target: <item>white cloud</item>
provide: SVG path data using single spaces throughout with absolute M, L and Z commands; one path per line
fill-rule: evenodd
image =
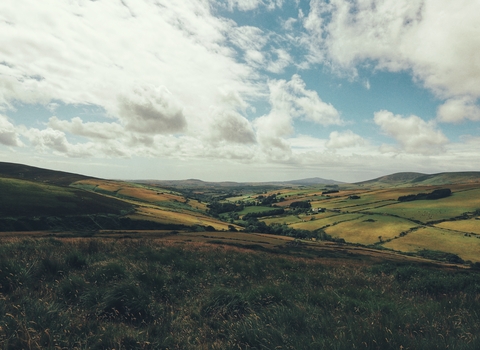
M 433 121 L 427 122 L 414 115 L 407 117 L 403 117 L 399 115 L 395 115 L 389 111 L 384 110 L 374 113 L 374 122 L 379 125 L 383 132 L 392 137 L 400 143 L 403 151 L 413 154 L 420 154 L 424 155 L 439 154 L 445 150 L 444 147 L 448 142 L 446 136 L 438 129 Z M 393 151 L 389 147 L 388 152 Z M 385 145 L 382 150 L 385 152 Z
M 255 143 L 255 135 L 252 126 L 248 120 L 237 112 L 226 110 L 216 110 L 211 113 L 213 117 L 212 124 L 209 129 L 213 140 L 221 140 L 233 143 L 244 144 L 250 144 Z
M 270 113 L 258 118 L 254 121 L 254 125 L 257 132 L 257 139 L 263 150 L 274 159 L 286 159 L 291 157 L 291 150 L 289 145 L 285 138 L 294 132 L 294 119 L 297 118 L 323 125 L 341 124 L 341 119 L 337 110 L 330 104 L 323 102 L 315 91 L 306 89 L 306 85 L 303 81 L 300 76 L 295 74 L 290 81 L 282 80 L 273 80 L 269 82 L 270 98 L 271 109 Z
M 22 142 L 19 140 L 18 135 L 13 124 L 9 121 L 7 117 L 0 114 L 0 144 L 6 145 L 9 146 L 21 146 Z
M 437 111 L 437 119 L 441 122 L 446 122 L 455 123 L 460 122 L 466 119 L 474 121 L 480 121 L 480 107 L 478 107 L 473 99 L 464 97 L 465 98 L 455 98 L 447 100 L 444 104 L 439 107 Z
M 51 150 L 58 154 L 65 155 L 71 157 L 90 157 L 94 155 L 92 151 L 93 143 L 89 143 L 76 145 L 71 144 L 67 139 L 65 133 L 61 132 L 61 131 L 48 128 L 41 130 L 35 128 L 31 128 L 23 132 L 23 135 L 29 139 L 32 145 L 36 147 L 39 151 L 46 152 Z
M 294 117 L 302 118 L 308 121 L 323 125 L 338 125 L 342 123 L 339 112 L 331 104 L 323 102 L 318 95 L 316 91 L 306 89 L 306 85 L 299 75 L 295 74 L 290 81 L 280 80 L 274 80 L 269 83 L 270 93 L 270 100 L 273 110 L 280 110 Z
M 335 149 L 346 148 L 364 145 L 367 143 L 360 135 L 354 133 L 350 130 L 346 130 L 348 131 L 342 132 L 334 131 L 330 133 L 329 139 L 326 145 L 328 148 Z
M 49 119 L 48 125 L 51 129 L 69 132 L 69 133 L 90 138 L 105 140 L 118 138 L 125 131 L 120 124 L 114 123 L 88 122 L 83 122 L 81 118 L 77 117 L 72 118 L 70 121 L 58 119 L 55 115 Z
M 321 0 L 312 0 L 311 10 L 304 22 L 304 26 L 310 32 L 311 54 L 310 59 L 322 61 L 325 54 L 334 67 L 349 71 L 355 76 L 357 64 L 373 62 L 377 68 L 393 71 L 405 70 L 413 72 L 414 77 L 439 95 L 448 97 L 469 95 L 480 97 L 480 68 L 478 56 L 480 49 L 480 28 L 478 24 L 478 14 L 480 10 L 480 2 L 465 0 L 454 1 L 446 0 L 357 0 L 351 1 L 333 0 L 328 4 Z
M 272 10 L 277 7 L 281 7 L 283 3 L 283 0 L 226 0 L 227 6 L 230 11 L 237 9 L 241 11 L 248 11 L 256 9 L 261 6 L 265 6 L 268 10 Z
M 118 113 L 128 130 L 142 133 L 155 134 L 165 134 L 178 133 L 183 131 L 187 128 L 187 123 L 180 104 L 170 92 L 164 87 L 145 86 L 135 88 L 133 92 L 127 97 L 119 97 L 119 109 Z
M 286 67 L 292 63 L 292 58 L 288 52 L 286 50 L 282 49 L 274 49 L 270 54 L 270 60 L 268 63 L 266 67 L 267 70 L 273 73 L 282 73 Z
M 218 104 L 220 91 L 232 91 L 241 95 L 245 99 L 257 95 L 256 73 L 249 66 L 237 62 L 234 50 L 228 46 L 228 33 L 237 26 L 234 22 L 213 16 L 210 4 L 205 1 L 191 1 L 173 2 L 161 0 L 155 2 L 143 1 L 124 1 L 128 8 L 120 2 L 62 2 L 47 0 L 41 2 L 25 0 L 22 6 L 13 0 L 5 0 L 0 3 L 0 9 L 3 19 L 0 23 L 0 74 L 0 103 L 4 106 L 11 106 L 11 102 L 48 104 L 53 101 L 69 104 L 89 104 L 103 107 L 114 118 L 118 118 L 118 95 L 123 96 L 134 113 L 141 107 L 130 104 L 137 98 L 135 91 L 136 86 L 165 86 L 184 108 L 186 121 L 196 118 L 196 113 L 209 111 L 210 106 Z

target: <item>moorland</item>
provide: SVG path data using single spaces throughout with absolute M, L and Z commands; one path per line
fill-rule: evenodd
M 0 344 L 3 349 L 300 349 L 453 349 L 477 349 L 480 341 L 480 173 L 466 172 L 433 174 L 401 173 L 353 184 L 311 179 L 280 183 L 209 183 L 198 180 L 172 181 L 147 180 L 135 181 L 109 180 L 9 163 L 0 163 Z

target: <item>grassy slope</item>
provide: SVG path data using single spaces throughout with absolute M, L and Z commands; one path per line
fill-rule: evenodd
M 2 193 L 2 199 L 0 202 L 0 211 L 3 217 L 38 216 L 46 216 L 77 215 L 110 213 L 119 214 L 123 210 L 128 210 L 132 207 L 126 203 L 95 194 L 75 189 L 19 179 L 0 178 L 0 193 Z
M 380 263 L 367 257 L 354 254 L 329 257 L 320 252 L 310 251 L 308 258 L 296 256 L 300 248 L 291 247 L 279 255 L 218 245 L 168 243 L 152 240 L 68 240 L 49 239 L 3 242 L 0 248 L 0 342 L 5 349 L 75 348 L 84 349 L 348 349 L 479 349 L 480 303 L 478 299 L 480 274 L 475 271 L 445 269 L 427 265 L 396 263 Z
M 174 191 L 152 186 L 119 181 L 88 179 L 75 182 L 73 186 L 123 200 L 136 205 L 136 209 L 135 213 L 128 216 L 132 219 L 137 220 L 146 220 L 166 224 L 170 224 L 211 226 L 218 230 L 227 230 L 229 224 L 217 219 L 211 217 L 206 214 L 207 207 L 205 203 L 201 203 L 196 200 L 184 198 L 181 194 Z
M 0 177 L 15 178 L 24 180 L 28 180 L 62 186 L 67 186 L 76 181 L 89 178 L 89 177 L 82 175 L 59 171 L 29 166 L 20 164 L 0 162 Z

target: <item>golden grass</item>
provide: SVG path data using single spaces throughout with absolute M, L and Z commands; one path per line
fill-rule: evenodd
M 228 229 L 229 224 L 215 219 L 216 218 L 209 217 L 200 213 L 189 212 L 187 213 L 164 210 L 152 207 L 139 207 L 134 214 L 127 216 L 132 219 L 153 221 L 168 224 L 198 225 L 206 226 L 211 225 L 217 230 Z
M 381 236 L 383 240 L 388 240 L 400 235 L 401 232 L 407 231 L 417 225 L 409 221 L 399 218 L 377 215 L 365 215 L 355 220 L 343 222 L 325 229 L 325 232 L 335 237 L 343 238 L 346 242 L 365 244 L 373 244 L 380 241 L 379 236 Z M 365 220 L 369 219 L 376 220 L 373 222 Z
M 403 237 L 396 239 L 384 244 L 385 247 L 399 251 L 408 252 L 415 252 L 424 249 L 447 252 L 456 254 L 465 260 L 469 260 L 473 262 L 480 262 L 480 239 L 475 236 L 466 236 L 462 233 L 454 233 L 454 232 L 438 228 L 429 227 L 425 227 L 412 232 Z
M 476 218 L 471 218 L 473 219 L 465 220 L 449 221 L 440 223 L 435 225 L 436 227 L 469 233 L 479 234 L 480 236 L 480 219 Z
M 304 218 L 304 222 L 297 223 L 290 225 L 292 227 L 296 229 L 314 230 L 329 225 L 335 225 L 341 222 L 350 220 L 354 220 L 363 216 L 360 214 L 335 214 L 329 213 L 328 212 L 329 216 L 322 217 L 318 215 L 307 216 Z

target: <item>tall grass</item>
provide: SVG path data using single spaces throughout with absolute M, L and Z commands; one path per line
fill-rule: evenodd
M 475 270 L 445 270 L 424 265 L 372 264 L 366 261 L 319 258 L 302 259 L 291 256 L 205 244 L 167 244 L 151 240 L 44 239 L 1 242 L 0 250 L 0 348 L 5 349 L 352 349 L 480 349 L 480 272 Z

